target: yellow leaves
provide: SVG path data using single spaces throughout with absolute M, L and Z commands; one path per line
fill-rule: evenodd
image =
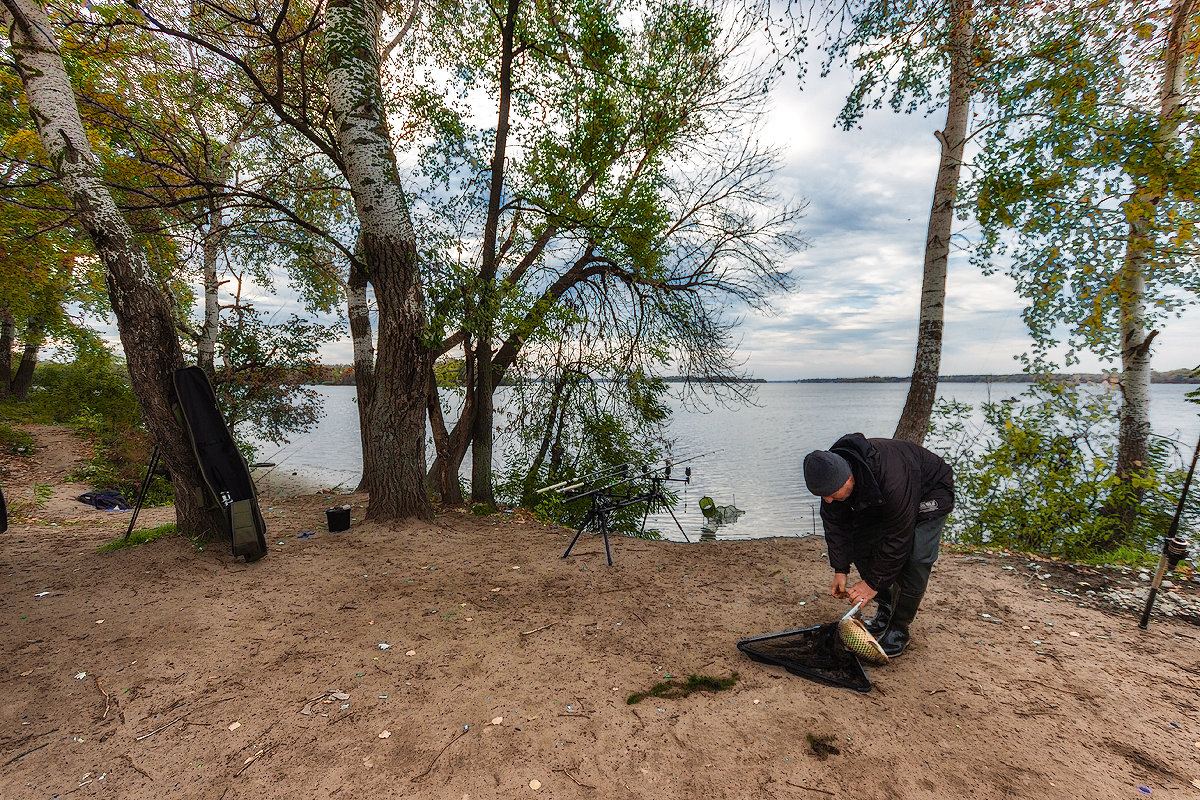
M 17 130 L 4 142 L 4 152 L 16 159 L 26 161 L 45 161 L 44 151 L 37 133 L 33 128 Z
M 1190 220 L 1180 225 L 1176 239 L 1176 246 L 1182 246 L 1191 241 L 1194 235 L 1194 224 Z

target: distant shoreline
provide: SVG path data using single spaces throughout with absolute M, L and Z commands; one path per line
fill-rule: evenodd
M 944 375 L 939 377 L 939 383 L 1032 383 L 1040 377 L 1022 373 L 997 375 Z M 869 376 L 865 377 L 835 378 L 808 378 L 783 382 L 806 383 L 908 383 L 911 378 L 907 376 Z M 1115 382 L 1118 376 L 1114 374 L 1094 373 L 1068 373 L 1051 375 L 1050 379 L 1055 382 L 1078 383 L 1096 383 Z M 1178 370 L 1166 373 L 1152 372 L 1151 382 L 1158 384 L 1200 384 L 1200 375 L 1192 374 L 1192 370 Z

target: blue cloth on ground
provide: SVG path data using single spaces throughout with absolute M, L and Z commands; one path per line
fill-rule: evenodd
M 119 491 L 112 489 L 85 492 L 77 497 L 79 501 L 101 510 L 114 511 L 130 510 L 132 506 Z

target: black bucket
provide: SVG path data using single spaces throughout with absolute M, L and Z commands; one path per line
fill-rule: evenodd
M 340 507 L 330 508 L 326 510 L 328 532 L 341 532 L 349 529 L 350 525 L 350 506 L 346 505 Z

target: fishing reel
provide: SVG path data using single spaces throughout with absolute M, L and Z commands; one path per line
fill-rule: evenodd
M 1162 555 L 1168 562 L 1167 571 L 1169 572 L 1175 569 L 1180 561 L 1187 559 L 1189 555 L 1189 540 L 1172 537 L 1164 541 L 1163 551 Z

